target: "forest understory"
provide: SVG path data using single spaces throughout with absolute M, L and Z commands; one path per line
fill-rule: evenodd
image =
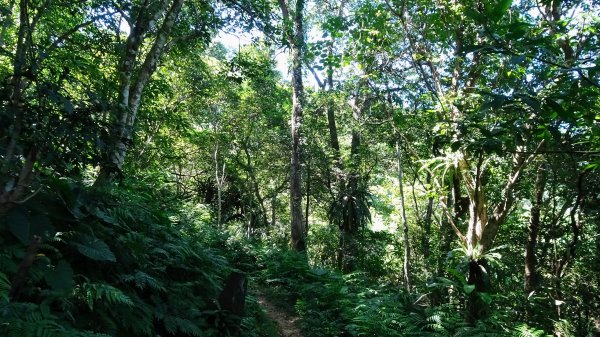
M 0 0 L 0 337 L 208 337 L 513 336 L 600 337 L 600 2 L 594 0 L 83 0 Z

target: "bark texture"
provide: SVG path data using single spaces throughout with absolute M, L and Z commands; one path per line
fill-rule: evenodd
M 538 233 L 541 223 L 541 210 L 543 203 L 543 199 L 546 183 L 546 169 L 543 164 L 538 166 L 532 201 L 531 215 L 528 227 L 528 238 L 525 251 L 525 266 L 524 285 L 526 294 L 528 294 L 536 289 L 538 281 L 537 270 L 537 262 L 536 249 Z
M 143 91 L 154 72 L 165 50 L 172 29 L 180 15 L 184 0 L 164 0 L 157 6 L 151 6 L 145 2 L 139 12 L 125 44 L 125 49 L 118 70 L 119 90 L 116 108 L 117 120 L 113 128 L 111 143 L 105 161 L 95 182 L 95 186 L 105 185 L 121 175 L 121 171 L 127 151 L 132 142 L 133 130 L 141 101 Z M 163 17 L 162 23 L 158 28 L 150 49 L 144 58 L 141 54 L 141 47 L 150 32 L 156 29 L 157 23 Z M 136 64 L 140 63 L 142 57 L 141 66 L 136 67 Z
M 288 1 L 284 0 L 278 0 L 285 24 L 292 26 L 286 33 L 292 56 L 292 101 L 291 130 L 292 146 L 290 172 L 290 205 L 291 227 L 291 241 L 293 249 L 297 251 L 306 251 L 306 241 L 302 210 L 301 171 L 301 163 L 300 159 L 301 145 L 301 129 L 303 121 L 304 91 L 302 73 L 302 61 L 305 43 L 304 38 L 304 12 L 305 0 L 296 0 L 293 13 L 290 13 L 290 9 Z
M 402 222 L 403 230 L 404 252 L 403 270 L 404 276 L 404 281 L 407 288 L 410 289 L 410 253 L 409 231 L 408 226 L 405 207 L 405 199 L 403 185 L 403 176 L 404 174 L 402 164 L 402 154 L 399 139 L 396 142 L 397 168 L 398 178 L 400 198 Z

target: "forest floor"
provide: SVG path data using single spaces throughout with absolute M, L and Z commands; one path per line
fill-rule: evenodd
M 299 317 L 293 315 L 278 307 L 272 303 L 259 291 L 256 296 L 258 303 L 262 307 L 266 314 L 270 319 L 276 323 L 279 333 L 281 337 L 301 337 L 303 336 L 298 326 Z

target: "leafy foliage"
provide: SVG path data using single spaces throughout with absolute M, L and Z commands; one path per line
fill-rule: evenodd
M 300 316 L 306 336 L 587 336 L 600 334 L 600 194 L 600 82 L 599 1 L 424 0 L 320 1 L 306 3 L 312 12 L 294 26 L 272 10 L 282 5 L 304 6 L 306 1 L 241 0 L 237 1 L 0 1 L 0 336 L 228 336 L 241 322 L 217 305 L 223 279 L 234 270 L 247 273 L 272 299 Z M 307 238 L 307 254 L 289 252 L 289 155 L 292 139 L 298 140 L 304 224 Z M 253 296 L 252 284 L 241 326 L 242 336 L 277 336 L 277 331 Z M 295 49 L 304 57 L 296 59 L 294 88 L 276 68 L 289 43 L 284 34 L 305 26 L 307 44 Z M 230 32 L 252 35 L 252 43 L 229 50 L 224 45 L 223 24 Z M 291 105 L 304 110 L 304 118 L 289 123 Z M 291 97 L 304 79 L 304 97 Z M 282 16 L 303 14 L 282 7 Z
M 145 192 L 135 193 L 121 189 L 118 193 L 111 192 L 87 191 L 75 183 L 63 179 L 54 183 L 55 192 L 43 193 L 36 197 L 44 201 L 43 207 L 36 202 L 25 204 L 21 210 L 34 213 L 40 212 L 57 230 L 40 249 L 46 262 L 32 265 L 29 286 L 18 301 L 8 301 L 7 295 L 10 284 L 2 273 L 1 333 L 11 336 L 60 336 L 130 335 L 145 336 L 153 334 L 203 336 L 210 326 L 208 310 L 219 291 L 221 278 L 229 269 L 227 262 L 214 252 L 203 247 L 193 237 L 197 223 L 186 221 L 176 208 L 165 209 L 152 201 L 152 195 Z M 17 235 L 6 237 L 5 242 L 10 247 L 18 241 Z

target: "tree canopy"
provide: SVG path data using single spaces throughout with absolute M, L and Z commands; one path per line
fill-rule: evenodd
M 0 0 L 0 336 L 278 336 L 276 324 L 270 321 L 263 295 L 299 319 L 305 336 L 600 336 L 600 2 L 593 0 L 459 0 L 317 0 L 156 0 L 80 1 Z M 239 40 L 233 49 L 227 39 Z

